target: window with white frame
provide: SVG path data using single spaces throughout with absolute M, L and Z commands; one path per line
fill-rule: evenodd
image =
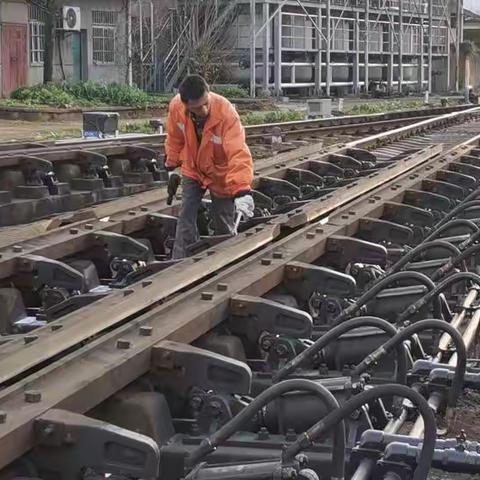
M 29 10 L 29 49 L 30 65 L 43 65 L 44 57 L 44 36 L 45 14 L 45 10 L 36 5 L 30 5 Z
M 94 63 L 101 64 L 115 64 L 115 44 L 116 30 L 118 15 L 118 11 L 110 11 L 92 10 L 92 32 L 93 46 L 92 51 Z

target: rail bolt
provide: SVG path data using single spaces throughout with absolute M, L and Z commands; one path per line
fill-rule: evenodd
M 139 330 L 140 337 L 141 336 L 151 336 L 153 332 L 153 328 L 150 326 L 141 326 Z
M 27 403 L 38 403 L 40 402 L 42 397 L 41 392 L 37 391 L 29 390 L 24 392 L 24 398 Z
M 202 300 L 206 300 L 208 301 L 213 300 L 213 293 L 211 292 L 202 292 L 201 294 L 201 298 Z
M 128 340 L 119 339 L 118 341 L 117 339 L 117 343 L 116 345 L 118 349 L 129 349 L 131 346 L 131 342 Z

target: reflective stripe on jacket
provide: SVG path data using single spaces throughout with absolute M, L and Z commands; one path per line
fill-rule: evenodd
M 196 180 L 218 197 L 232 197 L 243 191 L 250 190 L 253 179 L 253 160 L 249 149 L 246 143 L 245 132 L 238 114 L 232 104 L 222 96 L 210 92 L 210 108 L 209 115 L 204 127 L 200 146 L 198 143 L 194 124 L 179 95 L 175 96 L 170 103 L 167 124 L 167 137 L 166 144 L 167 166 L 173 168 L 181 165 L 183 175 Z

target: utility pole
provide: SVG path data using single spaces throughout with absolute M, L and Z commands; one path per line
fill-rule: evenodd
M 44 29 L 44 58 L 43 81 L 44 84 L 53 81 L 53 67 L 55 48 L 56 24 L 58 13 L 58 7 L 57 0 L 45 0 L 46 15 Z
M 255 99 L 256 75 L 256 0 L 250 0 L 251 33 L 250 58 L 250 96 Z
M 127 49 L 127 84 L 132 87 L 133 83 L 133 77 L 132 54 L 132 7 L 131 0 L 126 0 L 126 10 L 127 20 L 126 24 L 127 28 L 126 27 Z
M 456 31 L 456 48 L 455 52 L 456 70 L 456 83 L 455 85 L 457 93 L 460 88 L 460 47 L 463 40 L 463 0 L 457 0 L 457 9 L 456 16 L 457 20 Z

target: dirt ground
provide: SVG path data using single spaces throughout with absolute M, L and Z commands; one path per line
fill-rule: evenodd
M 81 137 L 82 120 L 74 121 L 70 120 L 66 121 L 33 122 L 14 120 L 16 121 L 0 119 L 0 143 L 26 140 L 30 141 L 51 140 L 57 140 L 61 138 L 72 137 Z M 123 125 L 126 123 L 145 123 L 146 119 L 132 119 L 127 121 L 121 121 L 120 124 Z
M 3 143 L 11 141 L 57 140 L 61 138 L 74 137 L 79 137 L 81 133 L 82 124 L 81 120 L 75 121 L 60 121 L 38 122 L 32 122 L 16 120 L 6 120 L 0 119 L 0 142 Z M 287 103 L 275 102 L 276 108 L 280 110 L 306 111 L 306 102 L 293 99 Z M 380 100 L 368 99 L 347 98 L 344 103 L 345 108 L 359 104 L 364 103 L 378 102 Z M 144 123 L 148 120 L 146 118 L 137 119 L 121 120 L 119 125 L 138 123 Z M 412 100 L 412 97 L 406 97 L 395 101 L 407 102 Z M 431 100 L 435 103 L 439 103 L 439 98 L 431 96 Z

